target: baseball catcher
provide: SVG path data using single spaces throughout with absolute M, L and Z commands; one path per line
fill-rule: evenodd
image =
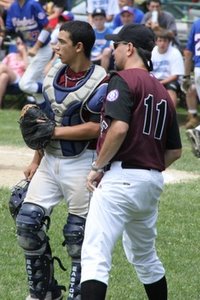
M 22 108 L 21 115 L 19 122 L 22 135 L 24 140 L 28 147 L 34 150 L 37 150 L 44 149 L 50 141 L 54 131 L 55 126 L 55 122 L 49 119 L 43 111 L 36 105 L 31 104 L 27 104 Z
M 30 180 L 27 194 L 16 218 L 16 228 L 18 244 L 24 251 L 26 270 L 28 280 L 29 294 L 25 300 L 62 300 L 64 287 L 59 285 L 56 279 L 54 266 L 55 258 L 51 249 L 51 244 L 48 231 L 54 207 L 64 200 L 67 207 L 62 233 L 63 237 L 63 245 L 66 249 L 66 253 L 70 260 L 71 264 L 69 279 L 67 300 L 81 300 L 80 282 L 81 274 L 81 254 L 86 218 L 88 212 L 90 193 L 86 188 L 85 180 L 92 163 L 96 156 L 96 145 L 100 130 L 100 112 L 104 101 L 106 97 L 108 77 L 103 67 L 93 64 L 90 60 L 90 53 L 95 41 L 95 33 L 89 22 L 77 21 L 65 22 L 60 28 L 58 41 L 55 52 L 62 62 L 54 64 L 45 77 L 42 88 L 43 94 L 43 101 L 37 106 L 25 106 L 19 122 L 24 140 L 30 148 L 35 149 L 33 157 L 30 163 L 24 171 L 25 178 Z

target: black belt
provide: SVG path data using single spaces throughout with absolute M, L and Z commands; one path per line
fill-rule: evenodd
M 138 169 L 151 170 L 151 168 L 149 168 L 142 166 L 137 166 L 131 163 L 125 162 L 121 162 L 121 168 L 124 169 Z M 105 172 L 110 170 L 111 166 L 111 163 L 108 164 L 108 165 L 104 167 L 104 170 Z

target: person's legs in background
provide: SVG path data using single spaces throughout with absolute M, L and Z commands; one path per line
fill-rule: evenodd
M 195 128 L 199 123 L 200 122 L 198 116 L 198 111 L 197 107 L 198 105 L 197 92 L 194 84 L 192 84 L 188 90 L 186 94 L 186 102 L 188 113 L 187 120 L 187 124 L 186 122 L 185 128 L 188 129 Z
M 3 97 L 6 91 L 8 85 L 12 83 L 12 82 L 14 83 L 17 78 L 16 74 L 12 71 L 13 70 L 4 64 L 0 64 L 0 80 L 1 84 L 0 89 L 0 108 L 1 110 L 2 106 Z
M 30 62 L 27 69 L 26 70 L 19 82 L 19 86 L 21 90 L 28 94 L 29 94 L 33 95 L 36 99 L 36 103 L 40 103 L 43 102 L 42 87 L 43 82 L 45 74 L 44 73 L 45 67 L 50 60 L 52 56 L 52 49 L 50 45 L 48 45 L 39 49 L 36 55 L 30 59 Z

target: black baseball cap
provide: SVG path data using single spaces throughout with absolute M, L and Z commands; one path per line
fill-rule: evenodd
M 94 11 L 92 13 L 92 17 L 98 16 L 102 16 L 106 17 L 106 13 L 104 9 L 100 8 L 98 8 L 94 9 Z
M 155 42 L 156 38 L 154 32 L 149 28 L 142 24 L 127 24 L 129 25 L 124 25 L 120 31 L 116 34 L 109 34 L 105 36 L 106 40 L 111 40 L 115 42 L 122 42 L 120 41 L 128 42 L 132 43 L 136 48 L 141 48 L 145 50 L 152 51 L 155 45 Z

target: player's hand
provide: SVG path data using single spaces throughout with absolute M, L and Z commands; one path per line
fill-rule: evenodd
M 35 173 L 39 165 L 35 163 L 31 163 L 24 171 L 25 178 L 30 181 Z
M 103 172 L 99 172 L 91 170 L 87 177 L 87 181 L 86 183 L 87 189 L 91 192 L 93 192 L 99 183 L 103 176 Z

